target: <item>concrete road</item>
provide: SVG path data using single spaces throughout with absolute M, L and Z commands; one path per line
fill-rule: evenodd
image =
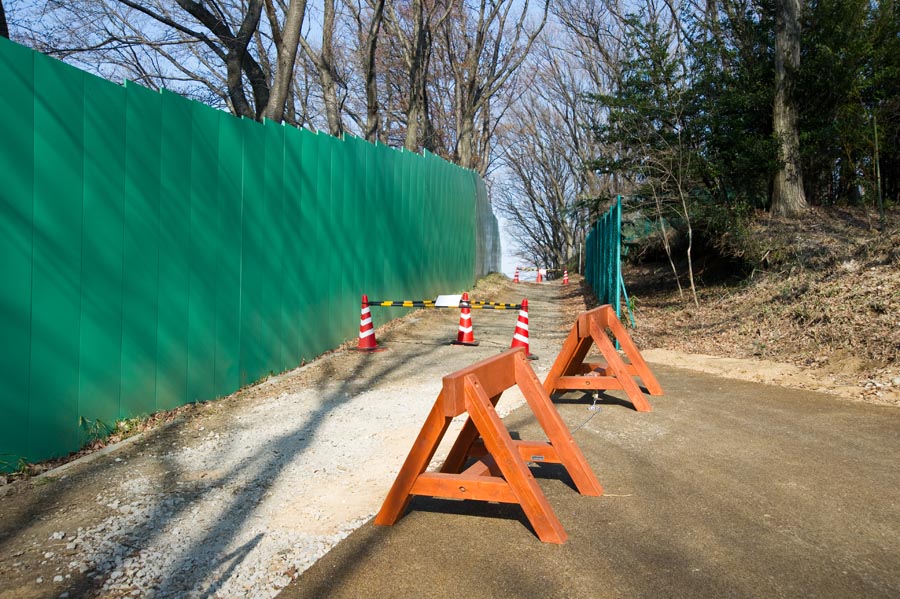
M 820 394 L 713 377 L 651 364 L 666 394 L 652 399 L 653 413 L 638 413 L 614 394 L 602 396 L 601 411 L 589 411 L 590 399 L 576 392 L 559 399 L 556 404 L 605 489 L 604 497 L 580 497 L 560 466 L 544 465 L 531 469 L 569 536 L 564 546 L 539 542 L 518 506 L 415 498 L 406 514 L 393 528 L 366 523 L 282 592 L 281 598 L 565 597 L 570 598 L 637 597 L 900 597 L 900 410 L 844 401 Z M 504 419 L 508 428 L 524 439 L 544 438 L 526 406 Z

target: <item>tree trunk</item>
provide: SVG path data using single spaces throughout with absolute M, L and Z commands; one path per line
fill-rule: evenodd
M 282 35 L 276 37 L 278 59 L 272 87 L 268 103 L 262 115 L 276 122 L 280 122 L 284 120 L 285 105 L 290 91 L 294 75 L 294 67 L 299 44 L 300 33 L 305 13 L 306 0 L 291 0 L 285 19 Z
M 376 60 L 377 42 L 383 18 L 385 0 L 376 0 L 366 42 L 366 61 L 364 70 L 367 112 L 364 134 L 365 139 L 371 143 L 375 143 L 379 139 L 381 126 L 379 115 L 379 104 L 378 100 Z
M 473 168 L 474 156 L 473 148 L 474 134 L 474 114 L 468 115 L 469 110 L 461 110 L 462 116 L 461 122 L 458 123 L 458 134 L 456 151 L 458 164 L 465 168 Z
M 0 37 L 4 38 L 9 39 L 9 33 L 8 26 L 3 5 L 2 0 L 0 0 Z
M 265 74 L 259 65 L 247 51 L 248 46 L 257 27 L 263 8 L 263 0 L 248 0 L 247 11 L 236 34 L 233 34 L 225 22 L 201 3 L 190 0 L 176 0 L 177 4 L 211 31 L 228 51 L 225 57 L 227 93 L 235 115 L 256 119 L 261 115 L 269 100 L 269 89 Z M 256 106 L 255 111 L 250 105 L 245 94 L 243 79 L 245 74 L 250 83 Z M 131 7 L 133 3 L 119 0 Z
M 333 42 L 335 27 L 335 0 L 325 0 L 324 5 L 320 74 L 323 91 L 326 114 L 330 134 L 337 137 L 341 137 L 344 131 L 340 111 L 340 105 L 337 95 L 334 61 Z
M 796 216 L 807 208 L 800 166 L 798 120 L 798 113 L 793 94 L 793 81 L 800 63 L 800 0 L 776 0 L 775 63 L 775 95 L 773 111 L 773 128 L 777 139 L 779 164 L 773 182 L 771 211 L 774 216 Z
M 430 50 L 430 37 L 427 31 L 425 13 L 422 0 L 412 0 L 413 18 L 412 50 L 408 66 L 409 100 L 407 114 L 407 126 L 404 147 L 413 152 L 418 152 L 420 143 L 420 129 L 424 120 L 424 108 L 427 55 Z

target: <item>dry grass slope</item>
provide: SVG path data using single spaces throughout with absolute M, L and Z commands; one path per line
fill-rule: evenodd
M 763 267 L 741 283 L 713 283 L 699 287 L 699 308 L 673 290 L 671 270 L 651 265 L 624 266 L 624 275 L 629 292 L 635 299 L 638 328 L 633 334 L 641 347 L 654 347 L 733 358 L 755 358 L 787 363 L 837 376 L 858 387 L 861 398 L 881 403 L 900 390 L 900 211 L 889 212 L 884 230 L 878 231 L 876 217 L 857 210 L 813 208 L 802 220 L 792 221 L 765 217 L 754 224 L 752 232 Z

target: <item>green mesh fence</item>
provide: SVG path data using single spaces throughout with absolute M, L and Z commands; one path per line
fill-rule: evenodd
M 622 300 L 624 300 L 634 327 L 634 318 L 628 300 L 621 271 L 622 241 L 622 199 L 618 196 L 615 202 L 603 217 L 597 221 L 587 235 L 585 243 L 585 278 L 595 293 L 601 305 L 610 303 L 615 309 L 617 316 L 621 317 Z
M 228 394 L 269 374 L 289 369 L 358 335 L 360 296 L 425 298 L 465 290 L 481 275 L 499 269 L 499 234 L 481 179 L 434 156 L 398 151 L 350 137 L 343 140 L 278 124 L 242 120 L 167 92 L 157 93 L 130 83 L 120 87 L 0 38 L 0 163 L 4 167 L 0 194 L 0 252 L 4 277 L 0 298 L 0 469 L 13 469 L 19 459 L 32 461 L 66 454 L 122 419 Z M 375 311 L 376 326 L 399 312 Z

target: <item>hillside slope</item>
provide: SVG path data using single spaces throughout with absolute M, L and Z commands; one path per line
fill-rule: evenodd
M 634 305 L 637 328 L 633 333 L 641 348 L 661 348 L 685 353 L 786 363 L 801 368 L 797 386 L 855 388 L 854 395 L 867 401 L 900 405 L 900 210 L 888 213 L 884 230 L 877 230 L 877 216 L 858 210 L 813 208 L 803 219 L 795 221 L 763 217 L 752 226 L 751 237 L 765 270 L 755 270 L 746 278 L 727 277 L 721 266 L 704 265 L 703 256 L 695 257 L 699 307 L 690 300 L 686 277 L 681 280 L 686 294 L 680 298 L 669 264 L 625 264 L 622 273 Z

